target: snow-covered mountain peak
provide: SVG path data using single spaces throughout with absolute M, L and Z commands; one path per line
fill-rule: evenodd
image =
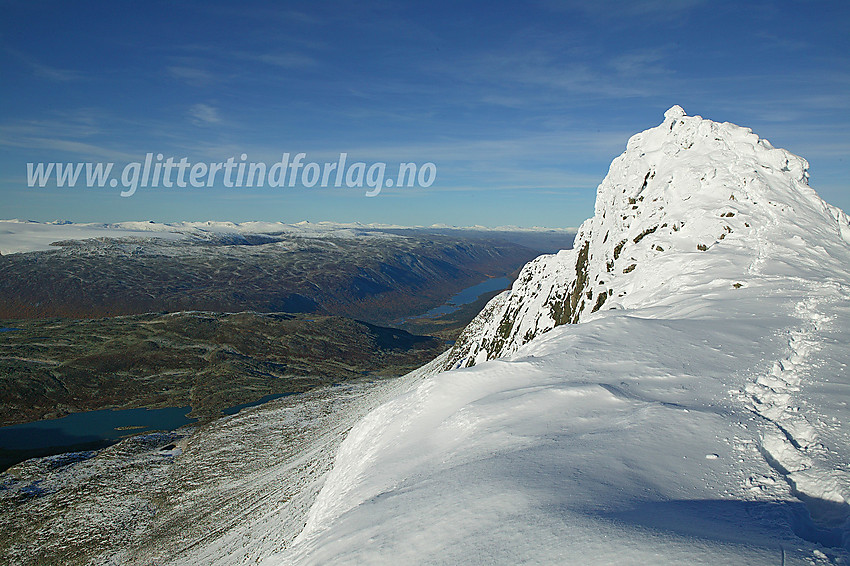
M 674 106 L 661 125 L 634 136 L 598 188 L 595 215 L 581 226 L 573 249 L 535 259 L 525 267 L 511 289 L 494 298 L 461 335 L 452 351 L 408 380 L 410 389 L 370 412 L 350 432 L 336 455 L 334 466 L 291 547 L 266 564 L 385 563 L 780 564 L 848 564 L 850 545 L 850 489 L 847 392 L 850 355 L 850 225 L 844 213 L 824 203 L 808 186 L 807 162 L 758 138 L 746 128 L 690 116 Z
M 664 117 L 665 122 L 676 120 L 686 115 L 685 111 L 682 107 L 678 105 L 674 105 L 669 109 L 665 112 Z
M 754 275 L 780 269 L 783 263 L 796 262 L 798 270 L 817 266 L 817 257 L 803 258 L 814 249 L 850 242 L 850 226 L 846 214 L 822 201 L 808 185 L 808 164 L 805 159 L 773 146 L 747 128 L 688 115 L 677 105 L 666 111 L 662 124 L 631 137 L 624 153 L 614 159 L 603 182 L 598 187 L 594 216 L 581 225 L 572 250 L 536 259 L 525 267 L 512 289 L 495 298 L 462 334 L 450 357 L 448 367 L 468 366 L 486 359 L 508 355 L 538 335 L 558 325 L 583 321 L 601 309 L 664 305 L 665 299 L 705 284 L 707 274 L 739 289 Z M 776 247 L 788 246 L 794 253 L 776 253 Z M 776 256 L 779 262 L 767 262 L 768 255 Z

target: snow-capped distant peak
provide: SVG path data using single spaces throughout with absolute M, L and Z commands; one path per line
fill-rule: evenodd
M 128 221 L 113 223 L 76 223 L 65 220 L 47 222 L 14 219 L 0 221 L 0 254 L 22 253 L 49 250 L 54 242 L 100 238 L 156 238 L 173 240 L 195 237 L 205 239 L 213 235 L 278 235 L 285 234 L 302 237 L 324 238 L 328 237 L 347 238 L 368 236 L 386 238 L 395 237 L 389 231 L 402 230 L 421 230 L 425 227 L 374 223 L 364 224 L 359 222 L 343 223 L 327 221 L 314 222 L 302 221 L 292 224 L 280 222 L 260 221 L 233 222 L 229 221 L 190 221 L 166 223 L 151 221 Z M 435 225 L 429 229 L 460 233 L 465 232 L 561 233 L 566 234 L 575 233 L 575 228 L 552 228 L 503 226 L 492 228 L 480 226 L 466 227 Z

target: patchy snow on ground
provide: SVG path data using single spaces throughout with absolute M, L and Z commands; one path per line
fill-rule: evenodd
M 355 238 L 367 235 L 373 237 L 392 237 L 391 231 L 406 230 L 432 229 L 447 232 L 502 232 L 556 234 L 571 234 L 575 229 L 530 228 L 508 227 L 487 228 L 479 226 L 463 227 L 436 225 L 429 227 L 416 227 L 370 223 L 303 222 L 289 223 L 262 221 L 233 222 L 225 221 L 190 221 L 166 223 L 150 221 L 129 221 L 113 223 L 77 223 L 66 221 L 41 222 L 14 219 L 0 221 L 0 255 L 49 250 L 55 242 L 101 238 L 159 238 L 171 240 L 193 238 L 203 239 L 214 235 L 277 235 L 313 238 Z
M 146 223 L 131 223 L 127 226 L 104 224 L 80 224 L 60 222 L 46 223 L 18 220 L 0 220 L 0 254 L 4 255 L 49 250 L 54 242 L 70 240 L 83 240 L 97 238 L 150 238 L 154 234 L 159 238 L 174 239 L 184 238 L 184 235 L 165 230 L 163 224 L 151 224 L 149 228 L 144 227 Z

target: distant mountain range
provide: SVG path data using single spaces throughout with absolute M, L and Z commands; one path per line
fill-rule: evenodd
M 312 312 L 351 317 L 382 324 L 425 312 L 441 304 L 453 294 L 488 277 L 508 274 L 541 252 L 494 236 L 470 238 L 440 234 L 337 231 L 303 234 L 216 230 L 173 233 L 156 231 L 154 238 L 118 231 L 124 236 L 59 240 L 46 250 L 0 256 L 0 319 L 60 317 L 87 318 L 133 314 L 195 310 L 222 312 Z
M 481 226 L 460 227 L 441 224 L 429 226 L 410 226 L 369 223 L 302 222 L 291 223 L 252 221 L 239 223 L 226 221 L 175 222 L 167 223 L 151 221 L 130 221 L 111 223 L 78 223 L 60 220 L 49 222 L 13 219 L 0 221 L 0 255 L 49 250 L 54 242 L 103 238 L 162 238 L 168 240 L 217 238 L 223 235 L 251 235 L 295 236 L 311 238 L 333 237 L 348 238 L 385 232 L 417 234 L 471 235 L 476 234 L 492 238 L 494 233 L 509 241 L 515 238 L 527 239 L 536 235 L 548 236 L 560 242 L 567 241 L 558 248 L 569 247 L 569 243 L 576 232 L 576 228 L 551 228 L 506 226 L 493 228 Z M 546 247 L 552 247 L 551 241 L 547 241 Z

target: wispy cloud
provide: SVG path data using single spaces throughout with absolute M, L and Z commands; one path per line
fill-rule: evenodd
M 787 51 L 801 51 L 810 48 L 810 44 L 802 38 L 806 36 L 798 35 L 793 37 L 785 35 L 781 36 L 762 30 L 755 31 L 755 36 L 761 40 L 766 49 L 774 49 L 778 48 Z
M 295 52 L 275 53 L 262 53 L 236 52 L 231 54 L 235 58 L 243 60 L 252 61 L 278 67 L 289 69 L 310 67 L 318 64 L 317 60 L 310 56 Z
M 608 21 L 615 20 L 626 20 L 637 17 L 645 17 L 657 20 L 669 21 L 681 18 L 683 14 L 703 5 L 709 4 L 708 0 L 632 0 L 626 3 L 619 0 L 542 0 L 540 4 L 556 12 L 575 11 L 581 12 L 596 19 Z
M 51 66 L 43 63 L 28 55 L 20 51 L 11 49 L 7 49 L 6 51 L 30 69 L 35 76 L 49 81 L 58 82 L 75 81 L 83 78 L 83 74 L 78 71 Z
M 199 103 L 190 107 L 188 111 L 191 119 L 194 123 L 200 125 L 213 124 L 221 122 L 221 119 L 217 108 L 203 103 Z
M 480 89 L 480 102 L 511 107 L 536 107 L 543 101 L 558 105 L 572 103 L 567 97 L 579 95 L 588 100 L 588 96 L 598 99 L 649 97 L 670 91 L 674 74 L 665 64 L 666 51 L 660 47 L 652 50 L 637 51 L 629 54 L 594 58 L 559 57 L 547 52 L 534 49 L 478 54 L 456 61 L 452 67 L 430 68 L 429 72 L 450 77 L 461 84 Z
M 66 153 L 71 153 L 87 159 L 101 158 L 113 161 L 130 161 L 138 158 L 138 156 L 113 149 L 114 148 L 79 141 L 56 138 L 40 137 L 11 137 L 4 134 L 0 127 L 0 146 L 14 147 L 42 150 L 49 150 Z M 56 157 L 57 162 L 64 160 L 67 156 L 61 154 Z
M 0 146 L 22 148 L 56 152 L 56 161 L 67 160 L 67 152 L 87 159 L 102 158 L 113 160 L 124 160 L 132 156 L 124 152 L 115 149 L 114 145 L 98 141 L 104 138 L 105 134 L 100 124 L 108 120 L 95 109 L 84 108 L 56 113 L 50 117 L 38 120 L 25 120 L 5 123 L 0 126 Z
M 299 24 L 320 25 L 326 23 L 314 14 L 309 14 L 301 11 L 293 10 L 288 10 L 282 13 L 282 17 L 287 21 L 301 23 Z
M 607 67 L 617 75 L 622 78 L 628 77 L 655 78 L 666 75 L 670 75 L 670 71 L 665 64 L 668 53 L 666 49 L 659 47 L 651 49 L 634 49 L 626 53 L 615 55 L 606 62 Z
M 107 158 L 111 160 L 120 161 L 136 159 L 138 155 L 114 150 L 114 149 L 93 144 L 70 140 L 66 140 L 46 138 L 30 138 L 30 142 L 41 148 L 73 153 L 84 156 Z
M 195 67 L 176 65 L 174 66 L 169 66 L 165 68 L 166 72 L 172 77 L 192 85 L 199 86 L 206 86 L 214 81 L 214 75 L 204 69 Z
M 246 10 L 243 5 L 233 4 L 209 5 L 208 10 L 231 20 L 238 18 L 266 23 L 271 22 L 276 25 L 308 25 L 313 26 L 326 24 L 325 20 L 315 12 L 309 13 L 301 10 L 289 9 L 274 4 L 264 5 L 255 5 Z
M 0 125 L 0 135 L 24 137 L 31 137 L 36 136 L 65 137 L 77 139 L 90 137 L 101 133 L 100 123 L 103 118 L 96 109 L 86 108 L 82 108 L 56 112 L 49 116 L 35 120 L 28 120 L 10 121 Z

